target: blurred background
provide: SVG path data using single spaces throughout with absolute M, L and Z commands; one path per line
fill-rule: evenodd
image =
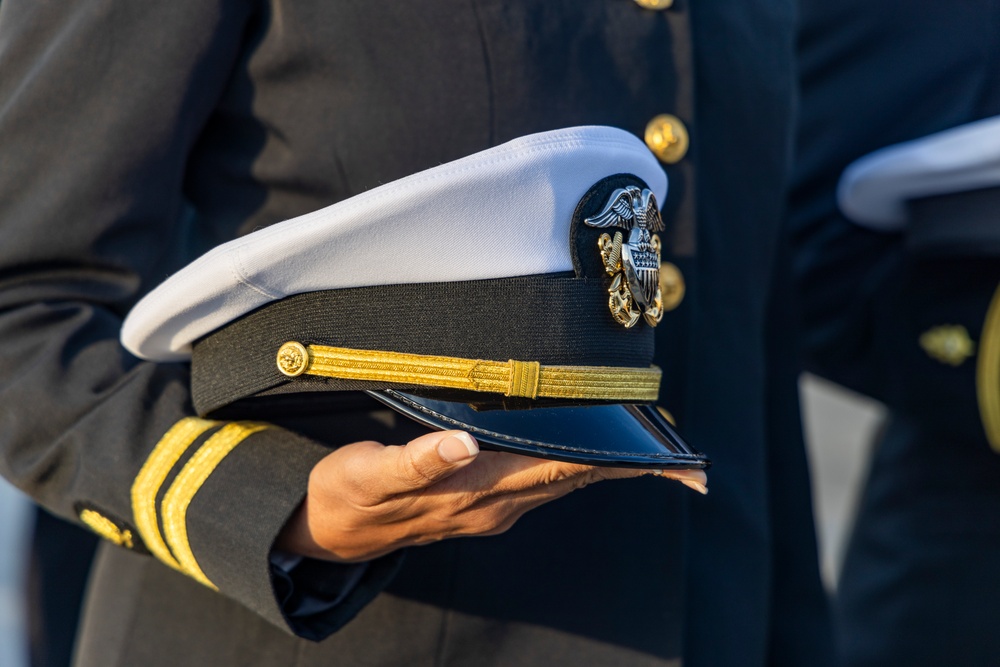
M 23 588 L 26 580 L 28 544 L 30 521 L 33 516 L 31 504 L 27 499 L 0 477 L 0 667 L 27 667 L 26 625 L 23 603 Z
M 863 484 L 870 444 L 884 421 L 885 411 L 882 405 L 814 376 L 804 375 L 800 383 L 807 441 L 814 485 L 814 502 L 824 581 L 829 589 L 834 587 L 845 547 L 844 540 L 849 531 L 859 489 Z M 25 613 L 23 603 L 23 590 L 27 577 L 27 554 L 33 510 L 27 498 L 0 478 L 0 667 L 28 667 Z
M 847 390 L 821 378 L 807 374 L 800 381 L 803 415 L 813 486 L 813 498 L 820 552 L 822 577 L 828 590 L 834 590 L 854 516 L 859 490 L 863 487 L 871 447 L 884 423 L 886 412 L 884 406 L 869 398 Z

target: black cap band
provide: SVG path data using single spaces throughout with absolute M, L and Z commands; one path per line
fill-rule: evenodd
M 492 359 L 528 359 L 551 365 L 595 365 L 621 367 L 648 367 L 653 356 L 653 330 L 645 326 L 625 330 L 609 316 L 606 306 L 608 295 L 605 280 L 574 277 L 570 274 L 428 284 L 379 286 L 309 293 L 285 298 L 253 312 L 195 343 L 192 361 L 192 391 L 196 410 L 203 415 L 243 398 L 264 393 L 382 389 L 387 384 L 304 376 L 292 379 L 279 372 L 274 359 L 279 348 L 289 340 L 349 348 Z

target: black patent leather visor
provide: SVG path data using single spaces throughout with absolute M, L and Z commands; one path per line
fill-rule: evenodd
M 375 399 L 424 425 L 441 430 L 465 430 L 475 437 L 483 449 L 502 451 L 555 460 L 599 466 L 653 469 L 702 469 L 710 466 L 710 460 L 687 444 L 655 407 L 639 404 L 604 404 L 540 407 L 528 409 L 498 409 L 480 410 L 465 402 L 432 399 L 391 390 L 374 390 L 367 392 Z

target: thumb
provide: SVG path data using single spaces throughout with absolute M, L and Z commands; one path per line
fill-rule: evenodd
M 446 431 L 427 434 L 413 440 L 402 448 L 387 448 L 396 452 L 398 482 L 402 491 L 409 491 L 428 487 L 452 474 L 472 462 L 479 453 L 479 448 L 475 438 L 463 431 Z

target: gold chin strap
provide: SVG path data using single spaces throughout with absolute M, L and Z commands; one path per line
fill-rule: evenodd
M 651 402 L 657 399 L 662 372 L 658 367 L 632 368 L 577 366 L 544 366 L 537 362 L 510 360 L 506 362 L 369 350 L 359 350 L 318 345 L 305 346 L 297 342 L 287 342 L 277 352 L 277 366 L 282 373 L 290 377 L 306 374 L 340 379 L 382 382 L 486 392 L 533 399 L 550 398 L 636 402 Z

